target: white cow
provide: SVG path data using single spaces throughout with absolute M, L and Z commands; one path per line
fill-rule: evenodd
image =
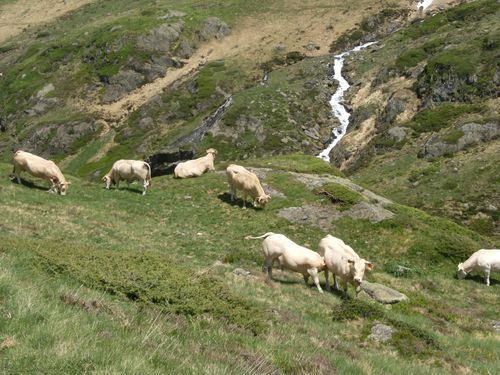
M 185 178 L 196 177 L 200 176 L 207 171 L 211 171 L 215 170 L 214 165 L 214 160 L 217 152 L 214 148 L 210 148 L 206 150 L 207 154 L 206 156 L 180 163 L 175 167 L 174 172 L 174 178 Z
M 102 179 L 106 184 L 106 189 L 110 189 L 110 187 L 113 183 L 118 189 L 120 180 L 127 181 L 128 184 L 133 181 L 137 180 L 142 182 L 144 189 L 142 195 L 145 195 L 148 187 L 151 187 L 151 166 L 146 162 L 138 160 L 123 160 L 123 159 L 115 162 L 109 172 Z
M 311 250 L 301 246 L 295 243 L 283 235 L 270 232 L 258 237 L 247 236 L 246 239 L 258 239 L 265 238 L 262 245 L 265 257 L 263 268 L 263 272 L 267 272 L 268 277 L 272 279 L 272 270 L 273 262 L 279 258 L 280 265 L 285 268 L 302 274 L 306 285 L 311 275 L 320 293 L 323 292 L 320 286 L 318 273 L 325 269 L 325 261 L 319 254 Z
M 490 284 L 490 279 L 489 279 L 491 271 L 500 271 L 500 249 L 481 249 L 472 254 L 465 262 L 458 264 L 458 278 L 463 279 L 469 273 L 473 271 L 477 272 L 482 271 L 484 274 L 485 281 L 487 286 L 491 285 Z
M 246 199 L 249 194 L 253 199 L 253 206 L 255 207 L 258 202 L 263 208 L 271 197 L 265 193 L 256 174 L 249 171 L 242 166 L 232 164 L 227 167 L 226 172 L 230 189 L 231 201 L 234 201 L 236 197 L 236 191 L 241 189 L 243 197 L 243 208 L 246 209 Z
M 318 253 L 324 257 L 327 268 L 325 269 L 326 289 L 330 290 L 328 275 L 329 269 L 332 273 L 334 278 L 334 288 L 337 289 L 337 283 L 336 276 L 339 276 L 342 280 L 344 293 L 347 293 L 348 282 L 356 287 L 356 296 L 359 292 L 360 288 L 366 270 L 371 270 L 375 267 L 372 263 L 361 258 L 351 247 L 347 245 L 340 239 L 330 235 L 326 235 L 320 242 L 318 246 Z
M 57 192 L 61 195 L 66 195 L 67 192 L 71 183 L 66 181 L 60 169 L 53 161 L 45 159 L 33 154 L 19 150 L 14 154 L 13 161 L 14 168 L 13 169 L 14 177 L 20 185 L 21 182 L 20 177 L 21 172 L 25 171 L 33 176 L 47 180 L 49 183 L 49 192 L 53 193 Z

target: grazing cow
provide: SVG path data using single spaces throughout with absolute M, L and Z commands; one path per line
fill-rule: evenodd
M 328 235 L 320 241 L 318 248 L 318 253 L 324 257 L 327 268 L 325 270 L 326 288 L 329 292 L 330 288 L 328 277 L 328 270 L 332 272 L 334 279 L 334 288 L 337 289 L 337 284 L 336 275 L 342 279 L 344 293 L 347 293 L 348 282 L 356 287 L 356 296 L 359 292 L 360 288 L 366 270 L 371 270 L 375 267 L 372 263 L 360 258 L 352 248 L 344 243 L 341 239 Z
M 110 171 L 102 179 L 106 184 L 106 189 L 109 189 L 112 184 L 118 188 L 121 180 L 127 181 L 128 184 L 135 180 L 141 181 L 144 189 L 142 195 L 145 195 L 148 187 L 151 187 L 151 170 L 150 165 L 146 162 L 138 160 L 118 160 L 113 165 Z
M 490 279 L 489 279 L 491 271 L 500 271 L 500 249 L 481 249 L 472 254 L 465 262 L 458 264 L 458 278 L 462 279 L 466 277 L 467 274 L 473 271 L 483 271 L 485 280 L 487 286 L 491 285 L 490 284 Z
M 227 167 L 226 172 L 230 189 L 231 201 L 234 201 L 236 197 L 236 191 L 241 189 L 243 197 L 243 208 L 246 209 L 246 198 L 249 194 L 253 199 L 253 206 L 255 207 L 258 202 L 263 208 L 271 197 L 265 193 L 256 174 L 249 171 L 245 168 L 238 165 L 232 164 Z
M 311 275 L 320 293 L 323 293 L 319 283 L 319 278 L 318 273 L 325 269 L 325 261 L 319 254 L 311 250 L 301 246 L 295 243 L 282 234 L 275 234 L 270 232 L 258 237 L 247 236 L 246 239 L 258 239 L 265 238 L 262 245 L 265 257 L 263 268 L 263 272 L 267 272 L 268 277 L 272 279 L 272 270 L 273 262 L 279 258 L 280 265 L 285 268 L 302 274 L 306 285 Z
M 207 171 L 211 171 L 215 170 L 214 165 L 214 160 L 217 152 L 214 148 L 210 148 L 206 150 L 207 154 L 206 156 L 180 163 L 175 167 L 174 172 L 174 178 L 185 178 L 196 177 L 200 176 Z
M 14 154 L 13 161 L 14 166 L 13 171 L 14 177 L 20 185 L 21 182 L 20 177 L 21 172 L 25 171 L 33 176 L 47 180 L 49 183 L 49 188 L 48 192 L 53 193 L 58 193 L 64 196 L 67 192 L 71 183 L 66 181 L 60 169 L 53 161 L 45 159 L 30 153 L 19 150 Z

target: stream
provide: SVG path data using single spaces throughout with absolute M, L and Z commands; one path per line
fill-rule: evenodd
M 346 133 L 349 122 L 350 113 L 347 110 L 343 104 L 343 97 L 345 92 L 350 86 L 346 79 L 342 75 L 342 70 L 344 63 L 344 59 L 353 52 L 357 52 L 377 42 L 369 42 L 354 48 L 353 49 L 334 56 L 334 74 L 333 78 L 339 82 L 339 86 L 329 102 L 335 117 L 339 120 L 340 124 L 332 130 L 333 138 L 332 142 L 324 150 L 319 153 L 318 157 L 330 163 L 330 157 L 329 155 L 331 151 Z M 417 10 L 421 8 L 424 10 L 430 6 L 433 0 L 419 0 L 417 4 Z

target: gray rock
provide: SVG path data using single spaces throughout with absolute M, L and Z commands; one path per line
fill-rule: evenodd
M 500 321 L 495 320 L 491 320 L 491 326 L 493 330 L 494 332 L 495 330 L 495 332 L 500 334 Z
M 364 292 L 370 297 L 380 303 L 385 304 L 392 304 L 408 300 L 408 297 L 402 293 L 401 293 L 386 286 L 376 283 L 371 283 L 365 280 L 361 283 L 361 290 Z
M 347 210 L 342 212 L 341 217 L 346 216 L 351 217 L 355 219 L 366 219 L 372 222 L 379 222 L 394 217 L 394 213 L 384 208 L 379 205 L 372 204 L 368 202 L 360 202 L 353 206 Z
M 389 136 L 398 142 L 400 142 L 406 138 L 409 131 L 409 129 L 408 128 L 400 127 L 391 127 L 387 132 Z
M 184 26 L 184 22 L 180 21 L 174 24 L 166 23 L 162 25 L 157 28 L 150 31 L 148 35 L 138 37 L 137 46 L 142 49 L 149 51 L 154 51 L 169 52 L 172 45 L 180 36 Z
M 176 17 L 183 17 L 187 14 L 181 11 L 171 10 L 173 11 L 169 11 L 166 15 L 158 17 L 159 18 L 157 19 L 164 20 Z
M 393 94 L 389 99 L 385 108 L 382 114 L 382 123 L 387 124 L 391 124 L 395 121 L 398 114 L 399 114 L 405 111 L 407 98 L 405 97 L 399 97 Z
M 498 123 L 491 122 L 486 124 L 470 123 L 465 124 L 454 131 L 461 131 L 463 134 L 453 142 L 446 141 L 446 134 L 442 135 L 438 134 L 433 135 L 425 144 L 419 153 L 418 156 L 422 158 L 430 158 L 453 154 L 469 146 L 483 142 L 486 142 L 499 136 L 500 132 L 500 127 Z
M 54 85 L 52 83 L 48 83 L 40 90 L 36 93 L 37 98 L 42 98 L 55 89 Z
M 182 39 L 179 44 L 176 50 L 175 51 L 176 55 L 184 59 L 189 59 L 193 54 L 193 49 L 190 44 L 186 39 Z
M 373 326 L 371 330 L 371 333 L 368 337 L 368 339 L 373 340 L 379 342 L 385 342 L 389 341 L 392 337 L 392 336 L 395 331 L 391 326 L 389 326 L 379 323 L 378 323 Z
M 133 70 L 123 70 L 110 78 L 110 84 L 106 86 L 106 91 L 103 97 L 102 101 L 105 103 L 109 103 L 117 100 L 138 87 L 143 82 L 145 77 L 141 74 Z
M 278 213 L 278 216 L 282 217 L 292 222 L 303 224 L 315 225 L 326 231 L 327 231 L 331 228 L 331 224 L 336 212 L 331 207 L 319 205 L 307 205 L 300 207 L 289 207 L 281 209 Z
M 216 17 L 210 17 L 203 21 L 200 31 L 199 29 L 196 33 L 197 38 L 201 41 L 208 41 L 214 38 L 217 39 L 222 39 L 231 33 L 229 26 Z
M 237 268 L 233 270 L 233 274 L 237 275 L 238 276 L 248 276 L 252 273 L 244 269 L 240 268 Z

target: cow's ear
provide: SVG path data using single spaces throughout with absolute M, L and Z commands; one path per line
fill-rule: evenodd
M 71 185 L 71 182 L 67 181 L 67 184 L 70 185 Z
M 375 267 L 375 265 L 373 263 L 365 261 L 365 266 L 367 270 L 372 271 Z
M 355 261 L 352 259 L 348 259 L 347 262 L 352 265 L 354 265 Z

